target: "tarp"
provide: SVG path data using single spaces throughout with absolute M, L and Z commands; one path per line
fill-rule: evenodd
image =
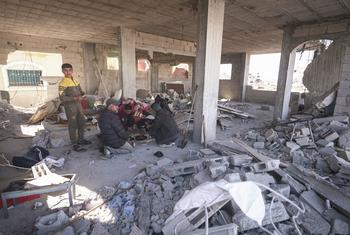
M 207 182 L 200 185 L 190 191 L 185 192 L 183 196 L 175 205 L 173 214 L 168 218 L 167 222 L 173 219 L 177 215 L 183 211 L 187 211 L 191 209 L 205 206 L 208 207 L 212 205 L 227 199 L 232 198 L 246 216 L 257 222 L 260 226 L 262 223 L 262 221 L 265 215 L 265 204 L 259 187 L 255 183 L 250 181 L 230 183 L 225 180 L 221 180 L 214 182 Z

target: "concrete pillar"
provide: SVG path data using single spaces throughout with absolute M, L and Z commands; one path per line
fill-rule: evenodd
M 123 97 L 136 98 L 136 57 L 135 42 L 135 38 L 136 34 L 134 30 L 123 27 L 119 27 L 118 29 L 120 37 L 120 63 L 122 87 L 123 91 Z
M 283 120 L 287 119 L 289 110 L 289 106 L 293 77 L 296 50 L 292 50 L 291 46 L 292 42 L 292 35 L 295 28 L 289 26 L 284 29 L 282 45 L 280 62 L 278 80 L 276 95 L 275 105 L 274 110 L 274 120 Z
M 194 127 L 193 140 L 198 143 L 202 142 L 203 140 L 208 141 L 214 140 L 216 137 L 217 113 L 217 105 L 219 85 L 219 76 L 221 56 L 224 13 L 225 0 L 198 0 L 198 42 L 195 73 L 195 83 L 198 87 L 196 97 L 194 115 Z
M 93 94 L 97 91 L 99 82 L 95 75 L 95 71 L 94 70 L 95 66 L 94 64 L 96 59 L 95 54 L 95 43 L 84 43 L 82 44 L 83 50 L 83 54 L 84 74 L 85 85 L 84 89 L 87 94 Z
M 242 53 L 242 60 L 241 67 L 242 65 L 241 72 L 241 97 L 240 95 L 241 102 L 245 102 L 246 92 L 246 88 L 248 81 L 249 72 L 250 58 L 250 54 L 246 53 Z
M 158 92 L 159 90 L 159 63 L 152 62 L 151 66 L 150 70 L 151 68 L 151 91 L 154 92 Z

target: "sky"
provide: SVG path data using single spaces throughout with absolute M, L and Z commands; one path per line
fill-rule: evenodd
M 280 57 L 280 53 L 273 53 L 269 54 L 252 55 L 250 59 L 250 63 L 249 72 L 250 74 L 256 76 L 258 73 L 263 81 L 276 82 L 277 84 L 278 77 Z M 306 67 L 311 61 L 313 57 L 313 51 L 305 51 L 303 54 L 299 53 L 296 54 L 295 64 L 294 71 L 293 80 L 302 81 L 303 73 Z

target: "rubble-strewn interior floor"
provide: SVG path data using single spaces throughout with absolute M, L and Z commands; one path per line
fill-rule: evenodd
M 107 160 L 97 147 L 97 140 L 95 136 L 90 137 L 92 143 L 86 152 L 72 152 L 69 146 L 49 149 L 51 155 L 57 158 L 63 157 L 65 161 L 62 168 L 52 167 L 52 172 L 59 174 L 75 173 L 77 177 L 76 197 L 74 201 L 74 206 L 70 208 L 67 194 L 55 194 L 18 205 L 9 209 L 9 219 L 0 219 L 0 233 L 5 234 L 35 234 L 38 218 L 57 212 L 67 220 L 59 229 L 66 229 L 55 234 L 186 234 L 196 234 L 191 231 L 205 228 L 205 213 L 203 205 L 209 204 L 208 199 L 219 193 L 223 197 L 208 207 L 208 218 L 209 234 L 216 234 L 211 229 L 218 229 L 224 231 L 236 231 L 242 234 L 266 234 L 273 230 L 278 234 L 349 234 L 349 167 L 347 149 L 349 145 L 348 129 L 349 117 L 340 116 L 308 120 L 302 119 L 310 116 L 299 116 L 289 122 L 271 123 L 273 108 L 254 104 L 229 102 L 224 105 L 249 113 L 256 119 L 241 119 L 221 112 L 218 118 L 217 140 L 209 144 L 208 148 L 190 143 L 183 149 L 175 147 L 161 147 L 152 142 L 137 142 L 133 152 L 129 154 L 116 156 Z M 16 156 L 24 154 L 32 144 L 32 138 L 7 139 L 0 142 L 0 147 L 7 156 Z M 3 167 L 0 184 L 3 189 L 9 181 L 29 176 L 26 171 Z M 250 208 L 254 215 L 263 210 L 262 227 L 248 217 Z M 179 208 L 196 204 L 200 205 L 183 213 Z M 225 187 L 237 187 L 232 199 Z M 164 156 L 159 158 L 153 154 L 160 150 Z M 256 184 L 249 185 L 250 180 Z M 263 206 L 259 206 L 260 198 Z M 45 231 L 39 229 L 38 233 Z

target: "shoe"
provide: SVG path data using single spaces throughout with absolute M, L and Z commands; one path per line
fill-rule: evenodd
M 91 144 L 91 141 L 90 141 L 83 139 L 81 140 L 79 140 L 78 143 L 80 145 L 87 145 Z
M 104 154 L 106 158 L 111 159 L 112 157 L 111 151 L 110 151 L 108 147 L 104 147 Z
M 73 145 L 73 150 L 77 152 L 83 152 L 87 150 L 83 148 L 79 145 L 77 144 L 76 144 Z

